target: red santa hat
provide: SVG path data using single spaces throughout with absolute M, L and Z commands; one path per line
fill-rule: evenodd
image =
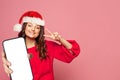
M 40 13 L 39 13 L 35 11 L 27 11 L 29 12 L 25 12 L 21 17 L 20 16 L 19 23 L 14 26 L 14 31 L 20 32 L 22 28 L 22 24 L 26 22 L 29 22 L 37 24 L 43 26 L 45 25 L 45 23 Z

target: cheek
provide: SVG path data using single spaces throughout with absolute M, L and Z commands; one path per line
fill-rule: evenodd
M 29 33 L 29 28 L 26 27 L 25 31 L 25 35 L 28 35 Z
M 40 30 L 36 30 L 36 32 L 39 36 L 40 33 Z
M 29 29 L 27 26 L 25 29 L 25 31 L 26 33 Z
M 27 33 L 28 29 L 27 27 L 25 30 L 25 33 Z

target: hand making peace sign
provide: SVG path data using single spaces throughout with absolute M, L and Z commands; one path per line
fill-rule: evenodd
M 44 35 L 44 36 L 54 40 L 56 41 L 60 41 L 61 37 L 62 36 L 58 34 L 60 33 L 56 32 L 52 33 L 51 31 L 46 28 L 44 29 L 50 34 Z
M 58 41 L 68 49 L 71 49 L 72 48 L 72 44 L 70 43 L 62 37 L 61 38 L 61 34 L 60 36 L 58 32 L 55 32 L 53 33 L 46 28 L 45 29 L 49 34 L 48 35 L 44 35 L 44 36 L 54 40 L 57 41 Z M 73 54 L 71 51 L 70 52 Z

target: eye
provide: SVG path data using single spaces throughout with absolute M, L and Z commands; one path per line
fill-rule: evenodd
M 40 26 L 38 25 L 37 24 L 36 29 L 40 29 Z
M 32 27 L 32 25 L 30 24 L 28 24 L 28 27 Z
M 32 24 L 28 22 L 27 25 L 28 27 L 32 27 Z

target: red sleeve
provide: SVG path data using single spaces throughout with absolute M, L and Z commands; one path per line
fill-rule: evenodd
M 50 54 L 53 57 L 64 62 L 67 62 L 68 63 L 71 62 L 75 57 L 77 57 L 79 54 L 80 53 L 80 48 L 78 44 L 75 40 L 68 40 L 68 42 L 70 42 L 72 44 L 72 48 L 68 50 L 68 49 L 63 46 L 63 45 L 60 45 L 54 42 L 50 41 L 47 43 L 47 46 L 48 48 L 47 49 L 48 49 L 48 54 Z M 72 52 L 71 54 L 69 50 L 71 50 Z M 72 54 L 72 53 L 74 53 Z

